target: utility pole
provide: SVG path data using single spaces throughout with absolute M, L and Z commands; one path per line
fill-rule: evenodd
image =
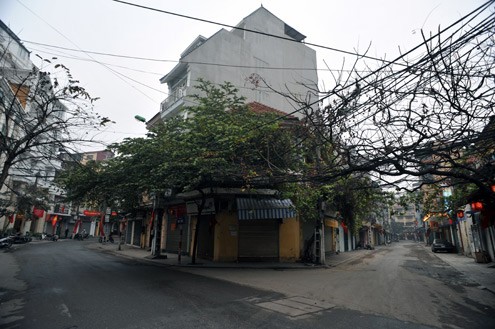
M 318 197 L 318 218 L 316 222 L 314 235 L 315 233 L 314 248 L 315 261 L 317 264 L 324 265 L 325 263 L 325 251 L 324 240 L 325 242 L 324 235 L 324 211 L 325 205 L 322 197 Z
M 151 249 L 152 254 L 152 258 L 166 258 L 166 255 L 161 256 L 161 231 L 160 226 L 162 222 L 161 220 L 161 216 L 158 216 L 157 212 L 157 206 L 159 201 L 159 197 L 157 193 L 154 193 L 152 197 L 153 197 L 153 209 L 152 213 L 153 227 L 154 236 L 153 237 Z

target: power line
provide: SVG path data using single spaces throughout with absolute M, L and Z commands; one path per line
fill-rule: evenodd
M 57 53 L 52 50 L 47 50 L 38 48 L 30 47 L 30 50 L 34 50 L 35 51 L 44 53 L 59 57 L 65 58 L 82 61 L 88 62 L 97 63 L 96 61 L 90 58 L 85 58 L 61 52 Z M 162 76 L 164 74 L 160 73 L 154 72 L 133 68 L 126 66 L 105 62 L 100 62 L 103 63 L 103 64 L 132 71 L 136 72 Z
M 267 70 L 282 70 L 305 71 L 323 71 L 346 72 L 351 72 L 351 70 L 342 69 L 318 68 L 285 67 L 275 67 L 259 66 L 241 65 L 218 63 L 195 61 L 183 61 L 177 60 L 161 59 L 142 57 L 126 55 L 117 54 L 113 53 L 101 52 L 86 50 L 81 50 L 72 48 L 64 47 L 42 43 L 26 40 L 21 40 L 24 42 L 37 45 L 53 48 L 66 50 L 70 51 L 87 53 L 99 55 L 119 58 L 139 60 L 156 62 L 177 63 L 194 64 L 216 66 L 222 67 L 243 68 L 251 68 Z M 362 70 L 358 72 L 369 72 L 372 70 Z
M 150 72 L 146 72 L 122 66 L 106 63 L 101 62 L 90 59 L 78 57 L 61 55 L 56 53 L 48 52 L 47 51 L 33 48 L 30 48 L 40 52 L 41 52 L 55 56 L 67 58 L 77 60 L 92 62 L 99 64 L 105 64 L 103 65 L 113 66 L 125 69 L 127 69 L 139 72 L 160 75 L 160 74 Z M 120 72 L 114 70 L 115 73 L 138 84 L 157 92 L 167 95 L 168 95 L 168 93 L 150 86 L 137 80 L 126 75 Z
M 134 89 L 153 102 L 157 102 L 155 100 L 145 93 L 133 85 L 131 84 L 123 78 L 123 74 L 117 72 L 108 66 L 98 61 L 94 58 L 88 53 L 85 53 L 88 57 L 92 59 L 110 71 L 121 80 L 128 85 Z M 75 46 L 77 48 L 84 52 L 82 49 L 69 38 L 41 17 L 19 0 L 17 0 L 20 4 L 46 24 L 60 35 L 65 39 Z
M 161 13 L 180 17 L 207 23 L 220 26 L 229 28 L 248 32 L 262 35 L 292 42 L 294 42 L 323 49 L 339 52 L 344 54 L 356 56 L 386 63 L 390 63 L 389 61 L 379 58 L 361 54 L 332 47 L 320 45 L 315 43 L 301 42 L 289 37 L 285 37 L 264 32 L 240 27 L 218 22 L 187 15 L 177 13 L 137 4 L 119 0 L 110 0 L 115 2 L 144 9 Z
M 305 42 L 304 44 L 324 49 L 340 52 L 346 54 L 379 61 L 386 64 L 376 70 L 372 71 L 364 76 L 359 78 L 351 84 L 348 83 L 340 88 L 338 91 L 342 91 L 354 84 L 363 81 L 368 78 L 389 67 L 393 64 L 403 66 L 407 69 L 410 69 L 409 65 L 398 62 L 404 58 L 423 46 L 424 44 L 433 40 L 437 37 L 461 22 L 464 19 L 472 15 L 478 11 L 482 11 L 488 7 L 493 0 L 488 1 L 471 12 L 440 31 L 415 47 L 391 61 L 389 61 L 373 57 L 330 47 Z M 301 43 L 298 41 L 291 38 L 279 36 L 264 32 L 243 28 L 200 18 L 168 11 L 146 6 L 136 4 L 120 0 L 112 0 L 112 1 L 123 4 L 161 13 L 198 21 L 239 30 L 249 32 L 292 42 Z M 306 108 L 306 106 L 295 110 L 283 117 L 281 119 L 294 114 Z M 307 105 L 312 106 L 330 97 L 331 93 L 321 99 L 310 104 Z
M 70 55 L 61 55 L 60 53 L 52 52 L 46 50 L 34 48 L 29 48 L 36 51 L 48 54 L 54 56 L 89 62 L 93 62 L 98 64 L 102 63 L 106 65 L 130 70 L 142 73 L 145 73 L 162 76 L 163 74 L 153 72 L 134 69 L 129 67 L 96 61 L 92 59 L 88 58 L 84 58 Z M 166 95 L 170 95 L 168 93 L 145 84 L 116 71 L 116 72 L 133 81 L 148 88 Z M 213 65 L 224 66 L 231 66 L 233 65 L 221 64 L 209 63 L 193 62 L 199 64 Z M 234 85 L 237 89 L 253 89 L 245 86 L 242 86 Z M 268 88 L 263 90 L 263 92 L 272 93 L 276 93 Z M 232 66 L 234 67 L 243 67 L 247 68 L 248 66 Z M 222 85 L 219 83 L 213 83 L 217 85 Z M 82 52 L 78 50 L 74 50 L 74 51 Z M 364 72 L 371 72 L 369 71 L 361 71 Z M 198 79 L 193 81 L 198 82 Z M 187 63 L 193 63 L 192 61 Z M 251 68 L 257 68 L 256 66 Z M 58 46 L 54 48 L 59 48 Z M 283 67 L 279 69 L 284 69 Z
M 410 54 L 426 44 L 434 40 L 467 18 L 473 16 L 470 20 L 471 21 L 483 12 L 494 1 L 489 1 L 484 4 L 458 20 L 429 38 L 425 39 L 422 43 L 398 57 L 394 60 L 375 70 L 365 76 L 361 77 L 351 84 L 347 84 L 332 92 L 334 94 L 343 91 L 354 83 L 361 82 L 375 75 L 394 64 L 398 61 L 403 59 Z M 329 94 L 319 100 L 297 109 L 293 111 L 261 125 L 258 125 L 252 128 L 252 130 L 259 129 L 261 126 L 273 123 L 277 121 L 282 120 L 294 114 L 314 105 L 323 100 L 329 98 L 333 94 Z M 398 72 L 394 72 L 390 75 L 388 75 L 384 78 L 380 79 L 381 81 L 385 81 L 391 77 L 398 75 L 402 75 L 416 69 L 420 65 L 425 63 L 429 59 L 429 55 L 425 55 L 417 61 L 417 62 Z M 449 37 L 451 37 L 461 29 L 469 24 L 470 22 L 464 24 Z M 315 131 L 320 134 L 321 134 L 317 126 L 315 125 Z M 429 54 L 433 56 L 437 54 Z M 456 41 L 458 44 L 460 41 Z M 441 46 L 439 49 L 443 49 Z M 483 25 L 489 24 L 487 23 Z

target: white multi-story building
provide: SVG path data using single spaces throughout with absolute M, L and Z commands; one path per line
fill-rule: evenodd
M 169 96 L 161 103 L 159 118 L 164 120 L 181 112 L 182 107 L 194 105 L 187 96 L 200 93 L 194 88 L 200 78 L 218 84 L 229 82 L 239 89 L 239 94 L 246 97 L 246 103 L 257 102 L 287 113 L 291 113 L 300 118 L 304 116 L 304 111 L 297 111 L 301 105 L 278 93 L 284 93 L 308 103 L 314 103 L 313 108 L 317 107 L 318 96 L 315 91 L 317 86 L 316 52 L 303 43 L 305 36 L 294 29 L 263 7 L 260 7 L 244 19 L 231 31 L 222 29 L 209 38 L 200 35 L 183 51 L 179 62 L 170 72 L 160 79 L 160 83 L 167 84 Z M 152 126 L 158 119 L 158 115 L 147 124 Z
M 49 124 L 64 117 L 67 108 L 60 102 L 52 99 L 52 86 L 49 76 L 40 72 L 30 59 L 30 54 L 15 34 L 0 20 L 0 139 L 1 143 L 0 162 L 2 166 L 2 173 L 8 175 L 4 183 L 0 188 L 0 207 L 2 211 L 0 215 L 0 230 L 8 227 L 22 232 L 39 230 L 43 223 L 31 221 L 33 217 L 31 213 L 19 214 L 18 203 L 20 196 L 28 194 L 27 190 L 32 187 L 45 190 L 50 200 L 54 202 L 57 195 L 61 193 L 53 186 L 53 180 L 56 172 L 61 166 L 60 161 L 55 160 L 59 145 L 51 142 L 55 140 L 60 140 L 58 131 L 54 129 L 48 129 L 46 133 L 34 133 L 30 138 L 24 138 L 34 131 L 36 126 Z M 7 160 L 7 152 L 25 150 L 15 157 L 16 163 L 6 170 L 3 165 Z M 12 216 L 12 223 L 7 223 L 6 210 L 8 215 Z M 39 145 L 32 148 L 29 143 Z M 45 110 L 40 110 L 41 105 Z

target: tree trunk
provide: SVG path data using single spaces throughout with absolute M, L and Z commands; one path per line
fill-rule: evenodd
M 197 218 L 194 235 L 193 241 L 192 260 L 192 264 L 196 264 L 196 257 L 198 241 L 198 237 L 200 225 L 200 222 L 202 214 L 206 201 L 206 196 L 204 192 L 200 190 L 199 190 L 202 196 L 201 201 L 199 205 L 197 203 L 198 211 Z
M 2 166 L 2 171 L 0 174 L 0 190 L 4 185 L 4 184 L 8 177 L 11 166 L 10 161 L 5 161 L 3 167 Z

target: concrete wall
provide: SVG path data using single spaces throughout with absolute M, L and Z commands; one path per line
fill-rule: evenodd
M 187 95 L 197 94 L 199 92 L 193 88 L 199 78 L 220 84 L 227 81 L 239 88 L 240 94 L 246 97 L 248 102 L 256 101 L 266 105 L 288 113 L 293 111 L 295 105 L 285 97 L 277 94 L 264 87 L 265 83 L 259 79 L 265 80 L 272 88 L 282 92 L 289 92 L 293 95 L 304 100 L 317 101 L 317 95 L 308 96 L 309 88 L 302 85 L 303 83 L 313 88 L 317 87 L 316 52 L 303 43 L 278 39 L 249 32 L 236 31 L 232 32 L 221 29 L 203 44 L 183 58 L 183 62 L 189 62 L 186 76 L 189 75 L 189 84 Z M 260 8 L 244 20 L 244 27 L 250 29 L 287 37 L 284 33 L 284 23 L 264 8 Z M 222 66 L 198 64 L 197 62 L 204 63 L 216 63 L 229 66 Z M 265 69 L 261 67 L 280 68 L 285 69 Z M 306 68 L 306 70 L 298 70 L 294 68 Z M 297 116 L 302 117 L 302 113 L 296 113 Z
M 294 262 L 300 259 L 301 255 L 300 225 L 299 219 L 295 218 L 289 218 L 283 219 L 283 223 L 280 225 L 279 232 L 279 255 L 280 261 L 285 262 Z
M 239 226 L 238 224 L 237 215 L 233 212 L 224 211 L 216 215 L 216 221 L 214 243 L 214 261 L 218 261 L 222 262 L 227 261 L 236 261 L 238 257 L 238 234 Z

